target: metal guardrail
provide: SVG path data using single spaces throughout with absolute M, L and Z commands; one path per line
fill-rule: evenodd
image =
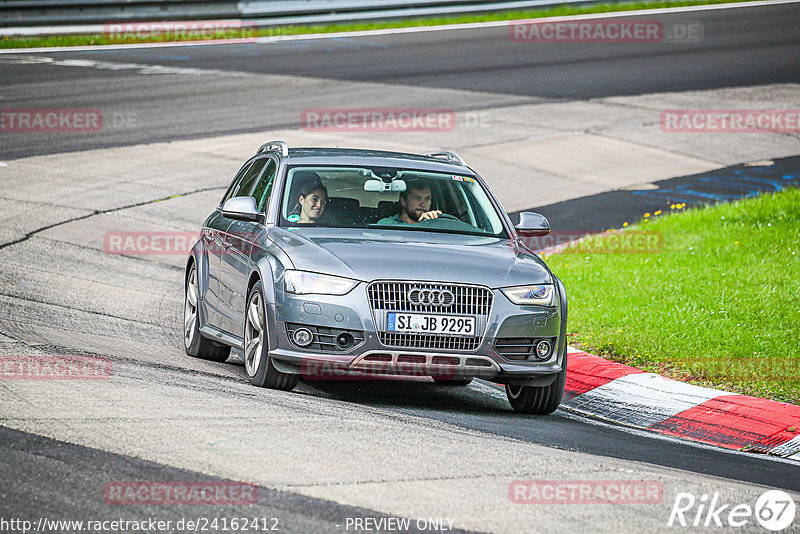
M 0 27 L 24 26 L 44 26 L 101 24 L 120 21 L 202 19 L 230 18 L 235 19 L 242 18 L 237 1 L 203 0 L 97 0 L 93 1 L 81 0 L 42 0 L 36 1 L 6 0 L 0 2 Z
M 17 0 L 0 0 L 0 35 L 23 35 L 101 33 L 105 24 L 146 21 L 162 21 L 241 20 L 252 26 L 323 23 L 399 18 L 533 8 L 552 5 L 591 3 L 599 0 L 527 0 L 509 1 L 475 0 L 246 0 L 240 1 L 226 0 L 41 0 L 37 1 Z

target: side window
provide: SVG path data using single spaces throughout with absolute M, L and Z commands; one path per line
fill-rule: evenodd
M 264 211 L 271 192 L 272 187 L 277 166 L 274 160 L 270 159 L 266 168 L 262 176 L 251 195 L 256 200 L 257 206 L 259 211 Z
M 234 197 L 233 193 L 239 186 L 246 172 L 250 166 L 249 164 L 245 164 L 239 171 L 229 187 L 226 192 L 220 204 L 223 205 L 228 199 Z
M 247 172 L 242 180 L 234 190 L 232 195 L 233 197 L 240 196 L 248 196 L 261 172 L 268 160 L 265 158 L 256 160 Z

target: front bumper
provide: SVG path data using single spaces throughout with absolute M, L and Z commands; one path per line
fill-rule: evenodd
M 474 350 L 452 350 L 423 347 L 386 346 L 380 341 L 367 295 L 367 283 L 361 283 L 345 296 L 287 294 L 276 285 L 276 302 L 267 305 L 267 313 L 271 323 L 270 354 L 280 371 L 296 373 L 309 377 L 323 378 L 328 375 L 356 374 L 430 376 L 443 379 L 476 377 L 499 382 L 553 375 L 561 372 L 566 344 L 561 326 L 560 307 L 521 306 L 513 304 L 498 290 L 493 290 L 493 304 L 479 342 Z M 315 344 L 313 349 L 303 349 L 292 342 L 290 333 L 298 325 L 308 326 L 320 331 L 331 332 L 349 331 L 358 333 L 359 343 L 345 349 Z M 511 338 L 545 338 L 551 340 L 553 348 L 549 357 L 543 361 L 531 356 L 526 359 L 512 359 L 495 350 L 496 340 Z

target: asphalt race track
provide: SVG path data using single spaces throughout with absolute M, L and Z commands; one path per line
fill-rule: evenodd
M 767 488 L 788 490 L 800 504 L 800 462 L 712 448 L 605 423 L 562 410 L 544 418 L 515 415 L 501 390 L 478 380 L 465 389 L 437 386 L 427 379 L 307 382 L 289 394 L 249 386 L 238 354 L 222 365 L 186 357 L 182 348 L 183 255 L 108 255 L 102 241 L 109 231 L 195 230 L 216 204 L 241 163 L 272 130 L 298 131 L 302 111 L 311 108 L 448 108 L 460 113 L 546 103 L 586 103 L 592 100 L 691 91 L 748 91 L 756 108 L 761 86 L 787 87 L 789 101 L 799 102 L 800 8 L 792 4 L 669 14 L 664 22 L 701 22 L 705 38 L 697 43 L 521 45 L 510 41 L 505 27 L 248 44 L 0 54 L 0 109 L 66 108 L 102 110 L 104 127 L 84 134 L 2 131 L 0 144 L 0 355 L 108 357 L 114 372 L 107 380 L 61 381 L 0 381 L 0 518 L 89 520 L 102 519 L 276 518 L 279 532 L 399 531 L 391 528 L 358 528 L 355 519 L 411 518 L 409 531 L 570 532 L 665 531 L 677 494 L 718 495 L 722 503 L 752 505 Z M 242 481 L 259 489 L 250 505 L 119 506 L 104 499 L 104 487 L 116 481 Z M 515 504 L 509 500 L 509 484 L 517 480 L 593 480 L 659 481 L 664 498 L 649 504 Z M 800 154 L 797 136 L 783 136 L 774 157 Z M 579 213 L 592 206 L 573 198 L 559 207 Z M 612 210 L 616 193 L 603 193 L 604 209 Z M 740 532 L 764 532 L 753 518 Z M 491 183 L 501 196 L 502 178 Z
M 3 158 L 8 158 L 63 151 L 299 126 L 300 111 L 309 107 L 443 107 L 472 110 L 523 102 L 573 99 L 796 82 L 800 77 L 797 67 L 799 49 L 796 29 L 800 16 L 795 4 L 744 10 L 737 9 L 664 15 L 663 22 L 702 23 L 704 38 L 700 43 L 622 43 L 611 46 L 578 43 L 526 45 L 509 41 L 507 27 L 336 39 L 289 41 L 262 46 L 236 45 L 36 54 L 28 54 L 27 62 L 41 56 L 64 60 L 108 62 L 110 67 L 40 68 L 30 64 L 3 60 L 3 107 L 13 107 L 22 100 L 43 107 L 101 108 L 122 114 L 136 112 L 136 126 L 105 129 L 98 135 L 71 138 L 17 135 L 4 141 Z M 130 76 L 143 70 L 135 65 L 210 70 L 177 85 L 173 77 L 156 75 Z M 380 84 L 380 91 L 359 90 L 355 83 Z M 116 70 L 112 64 L 129 64 L 130 68 Z M 290 78 L 265 79 L 253 75 Z M 459 91 L 456 101 L 450 91 Z M 439 90 L 422 92 L 421 87 Z

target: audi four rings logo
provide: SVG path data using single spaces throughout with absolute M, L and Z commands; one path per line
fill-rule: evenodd
M 441 306 L 446 307 L 452 305 L 455 299 L 454 294 L 448 290 L 437 290 L 414 288 L 409 291 L 408 298 L 412 304 L 418 305 Z

